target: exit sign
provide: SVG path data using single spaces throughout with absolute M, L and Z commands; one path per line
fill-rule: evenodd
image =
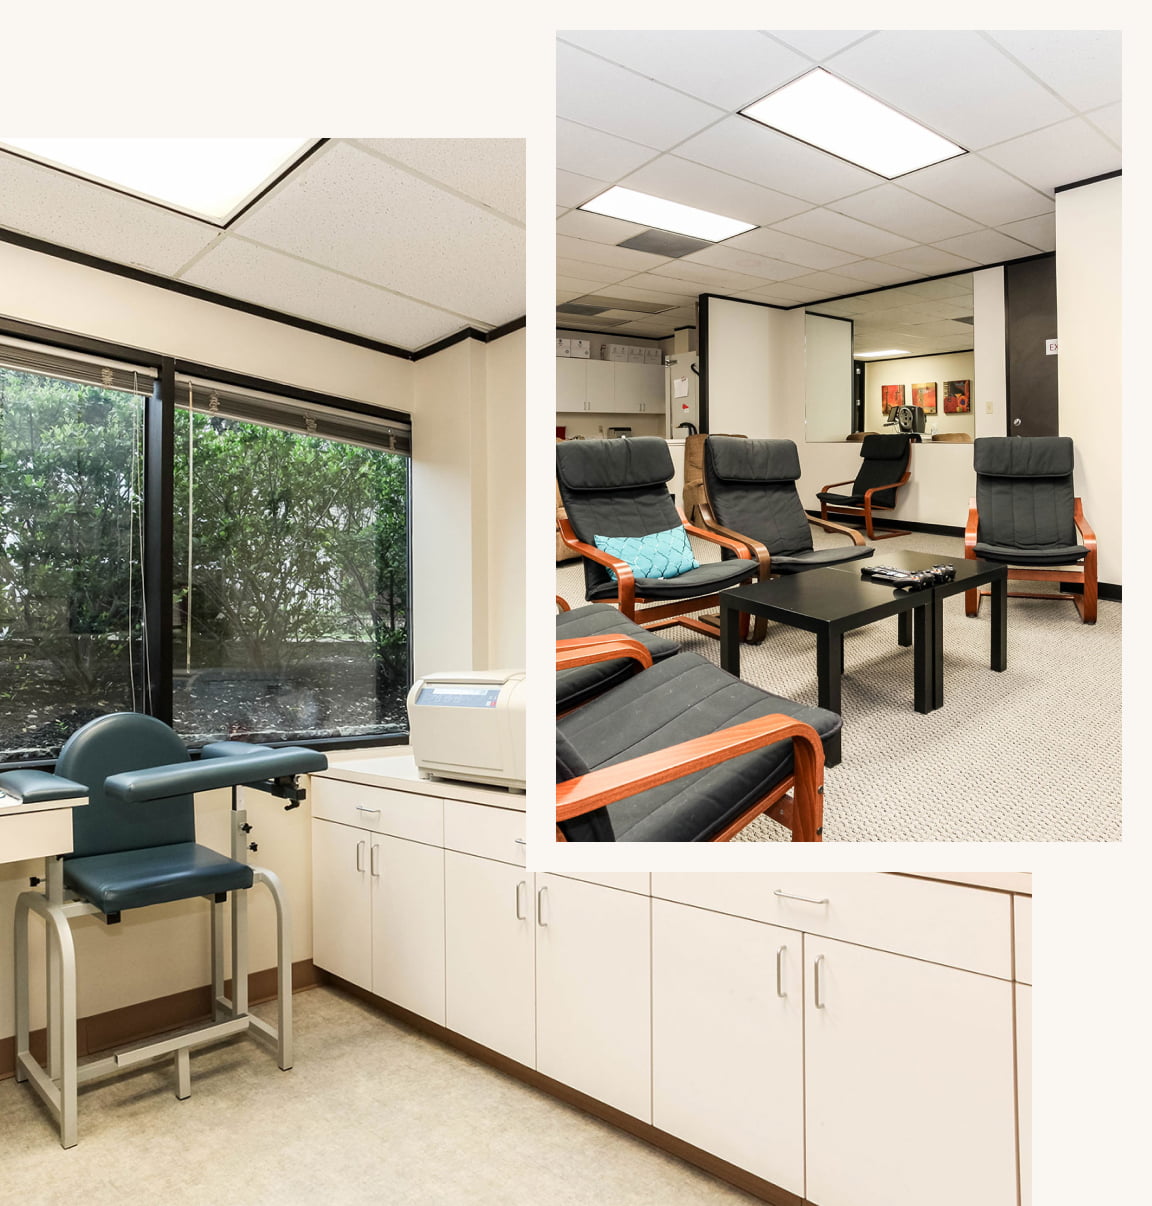
M 1046 355 L 1058 355 L 1058 340 L 1055 338 L 1045 340 L 1045 351 Z

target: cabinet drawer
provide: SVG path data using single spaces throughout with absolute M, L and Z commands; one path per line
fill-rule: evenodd
M 653 895 L 664 898 L 965 969 L 1010 979 L 1012 974 L 1012 932 L 1008 894 L 879 873 L 658 873 L 653 874 Z
M 444 803 L 444 845 L 448 849 L 521 866 L 525 865 L 525 816 L 524 812 L 447 799 Z
M 1032 985 L 1032 898 L 1027 896 L 1014 896 L 1015 947 L 1015 980 Z
M 444 803 L 440 798 L 323 778 L 311 778 L 312 796 L 312 812 L 314 817 L 437 846 L 443 846 L 444 824 Z

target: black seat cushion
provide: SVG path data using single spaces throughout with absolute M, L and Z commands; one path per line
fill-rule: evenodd
M 741 681 L 695 653 L 680 652 L 635 676 L 556 722 L 568 748 L 592 771 L 666 748 L 758 717 L 782 713 L 811 724 L 825 742 L 841 730 L 841 717 L 824 709 L 803 706 Z M 640 793 L 606 808 L 617 841 L 709 841 L 792 773 L 792 742 L 786 740 Z M 562 823 L 561 828 L 569 841 L 601 840 L 588 817 Z
M 635 578 L 635 594 L 637 598 L 650 599 L 677 600 L 712 594 L 717 591 L 738 585 L 756 576 L 759 563 L 746 559 L 733 557 L 719 562 L 707 562 L 672 579 Z M 615 580 L 587 589 L 587 595 L 590 600 L 616 598 L 618 588 Z
M 1047 566 L 1061 566 L 1075 563 L 1087 555 L 1088 549 L 1081 545 L 1056 546 L 1033 548 L 993 545 L 978 541 L 973 548 L 977 557 L 988 560 L 1003 562 L 1007 564 L 1042 567 Z
M 64 882 L 66 887 L 107 913 L 252 887 L 252 868 L 193 842 L 183 843 L 68 859 L 64 863 Z
M 664 638 L 638 625 L 613 607 L 601 604 L 593 604 L 556 614 L 556 638 L 560 640 L 605 635 L 623 635 L 639 641 L 645 645 L 655 662 L 675 654 L 681 648 L 677 642 Z M 558 712 L 574 708 L 627 678 L 640 669 L 639 663 L 627 658 L 617 659 L 559 671 L 556 676 L 556 703 Z
M 782 574 L 798 572 L 809 569 L 822 568 L 867 558 L 873 556 L 874 548 L 851 544 L 847 546 L 829 547 L 809 550 L 803 553 L 774 555 L 771 560 L 771 572 Z

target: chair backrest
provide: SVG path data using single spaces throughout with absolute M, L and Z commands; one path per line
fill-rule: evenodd
M 859 495 L 875 487 L 899 481 L 907 469 L 910 455 L 911 439 L 905 434 L 877 434 L 869 433 L 860 445 L 861 465 L 853 486 L 853 494 Z M 884 507 L 895 506 L 896 490 L 883 490 L 872 497 L 874 504 Z
M 684 479 L 683 493 L 681 501 L 683 509 L 689 520 L 693 520 L 697 505 L 708 502 L 704 479 L 704 450 L 707 442 L 711 437 L 706 434 L 695 434 L 686 437 L 684 444 Z M 737 433 L 722 433 L 728 438 L 747 438 Z
M 721 525 L 759 541 L 773 554 L 791 554 L 810 550 L 813 546 L 810 525 L 795 484 L 801 473 L 796 445 L 790 440 L 746 439 L 716 436 L 708 439 L 705 452 L 705 470 L 707 491 L 713 514 Z
M 186 745 L 169 726 L 158 719 L 137 713 L 117 713 L 98 717 L 79 728 L 65 743 L 56 762 L 57 773 L 89 788 L 89 804 L 73 810 L 73 849 L 69 858 L 195 841 L 194 801 L 190 793 L 166 799 L 132 803 L 110 798 L 102 791 L 105 780 L 114 774 L 189 761 Z
M 666 441 L 655 436 L 624 439 L 572 441 L 557 445 L 557 480 L 565 511 L 576 535 L 584 544 L 595 545 L 594 537 L 643 536 L 681 526 L 681 521 L 666 485 L 675 472 Z M 586 585 L 588 590 L 612 581 L 607 569 L 585 558 L 584 563 Z
M 1039 548 L 1076 545 L 1078 540 L 1074 519 L 1074 447 L 1070 437 L 984 437 L 974 440 L 974 465 L 977 477 L 978 540 L 983 543 L 1018 548 Z

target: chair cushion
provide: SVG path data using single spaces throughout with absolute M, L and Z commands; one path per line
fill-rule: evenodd
M 767 482 L 776 481 L 794 481 L 799 479 L 801 472 L 797 449 L 794 441 L 782 439 L 749 439 L 720 436 L 710 436 L 707 441 L 706 454 L 711 471 L 715 477 L 723 481 Z
M 988 476 L 1026 477 L 1062 477 L 1072 475 L 1074 470 L 1074 446 L 1071 437 L 982 437 L 974 441 L 974 467 L 977 474 Z
M 253 873 L 250 867 L 193 842 L 162 846 L 73 858 L 64 862 L 64 882 L 66 887 L 107 913 L 252 887 Z
M 910 441 L 908 435 L 870 433 L 861 441 L 860 454 L 861 458 L 869 460 L 882 460 L 901 461 L 907 457 Z
M 834 492 L 817 492 L 817 499 L 836 505 L 844 505 L 863 506 L 864 500 L 864 493 L 845 494 Z
M 592 771 L 657 751 L 758 717 L 782 713 L 811 724 L 825 742 L 842 728 L 840 716 L 822 709 L 803 706 L 740 681 L 699 655 L 682 652 L 638 674 L 557 722 L 558 730 Z M 792 773 L 792 741 L 786 740 L 608 805 L 607 811 L 617 841 L 709 841 Z M 573 821 L 560 826 L 569 840 L 597 840 L 578 836 Z
M 568 441 L 557 445 L 557 472 L 562 491 L 610 491 L 665 483 L 673 477 L 674 469 L 667 443 L 658 437 L 641 437 L 633 439 L 594 440 Z
M 988 544 L 977 542 L 973 548 L 977 557 L 1013 565 L 1050 566 L 1062 566 L 1077 562 L 1087 555 L 1088 549 L 1081 545 L 1075 545 L 1026 548 Z
M 643 536 L 628 536 L 614 537 L 595 535 L 594 541 L 597 548 L 628 563 L 632 567 L 635 578 L 653 578 L 664 579 L 677 577 L 699 566 L 692 552 L 685 529 L 681 526 Z M 615 572 L 609 569 L 610 574 L 615 581 Z
M 82 797 L 87 796 L 87 788 L 83 785 L 61 776 L 38 770 L 12 770 L 0 774 L 0 796 L 5 795 L 25 803 L 42 802 Z
M 737 440 L 721 437 L 710 437 L 707 442 L 705 467 L 707 493 L 713 514 L 720 525 L 760 543 L 773 555 L 805 552 L 813 547 L 810 523 L 799 496 L 795 483 L 800 471 L 795 444 L 787 440 Z
M 602 635 L 624 635 L 644 643 L 655 662 L 679 652 L 679 644 L 647 630 L 634 622 L 613 607 L 601 604 L 594 604 L 559 613 L 556 617 L 556 639 L 566 639 Z M 612 660 L 560 671 L 556 674 L 556 704 L 558 712 L 574 708 L 629 677 L 642 667 L 630 658 L 617 658 Z
M 875 553 L 873 547 L 853 545 L 819 548 L 796 554 L 772 555 L 770 569 L 771 573 L 789 574 L 840 564 L 870 557 Z
M 639 598 L 673 600 L 690 598 L 700 595 L 708 595 L 722 589 L 737 585 L 755 576 L 758 572 L 758 563 L 745 559 L 733 558 L 716 562 L 707 562 L 672 579 L 656 579 L 636 578 L 635 593 Z M 615 598 L 618 591 L 617 583 L 613 581 L 587 589 L 590 600 Z

